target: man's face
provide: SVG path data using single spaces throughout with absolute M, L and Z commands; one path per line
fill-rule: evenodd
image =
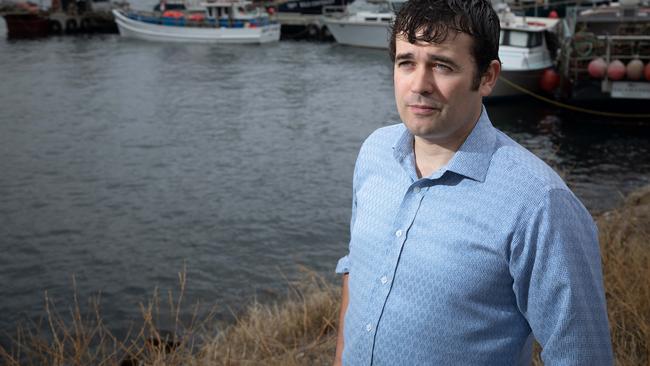
M 396 45 L 394 72 L 395 97 L 398 111 L 403 122 L 413 135 L 431 142 L 445 143 L 464 138 L 471 130 L 481 111 L 482 96 L 488 95 L 493 88 L 482 79 L 478 90 L 471 90 L 477 67 L 471 52 L 473 39 L 465 33 L 450 33 L 446 40 L 439 44 L 422 43 L 410 44 L 403 35 L 396 38 Z

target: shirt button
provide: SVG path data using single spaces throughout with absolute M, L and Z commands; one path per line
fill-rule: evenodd
M 415 187 L 413 190 L 413 192 L 417 194 L 418 193 L 420 193 L 421 189 L 420 187 Z
M 367 332 L 371 332 L 372 330 L 372 324 L 370 323 L 369 322 L 366 326 L 366 330 Z
M 402 232 L 401 228 L 399 231 L 398 229 L 395 233 L 396 237 L 401 237 L 403 232 Z
M 382 276 L 380 279 L 380 280 L 382 284 L 386 284 L 388 281 L 388 280 L 387 276 Z

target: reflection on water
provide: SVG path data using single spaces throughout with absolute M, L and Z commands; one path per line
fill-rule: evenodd
M 323 273 L 331 273 L 347 242 L 352 170 L 358 148 L 365 137 L 377 127 L 397 122 L 392 89 L 391 65 L 385 52 L 303 42 L 288 42 L 260 47 L 240 46 L 169 45 L 127 41 L 110 35 L 93 37 L 61 37 L 25 42 L 0 41 L 0 63 L 2 67 L 0 142 L 0 221 L 0 299 L 0 329 L 8 329 L 21 317 L 33 318 L 42 308 L 43 290 L 64 303 L 70 298 L 71 275 L 75 273 L 81 298 L 101 290 L 107 323 L 115 329 L 124 329 L 138 313 L 137 306 L 158 285 L 163 292 L 176 284 L 176 273 L 186 262 L 188 270 L 187 300 L 221 304 L 221 314 L 229 315 L 228 305 L 236 310 L 244 298 L 282 292 L 287 279 L 296 279 L 296 264 L 304 264 Z M 575 123 L 578 117 L 526 99 L 487 105 L 493 123 L 558 169 L 590 209 L 598 212 L 618 203 L 621 195 L 650 182 L 649 134 Z

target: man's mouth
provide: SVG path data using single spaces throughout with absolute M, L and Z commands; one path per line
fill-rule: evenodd
M 420 104 L 409 104 L 408 107 L 412 112 L 416 114 L 420 114 L 424 115 L 433 113 L 439 110 L 439 108 L 430 105 Z

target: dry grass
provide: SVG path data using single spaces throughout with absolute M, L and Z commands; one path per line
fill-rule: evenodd
M 6 349 L 0 346 L 0 364 L 9 366 L 28 365 L 58 366 L 107 365 L 133 366 L 144 365 L 189 365 L 198 351 L 193 333 L 203 328 L 206 322 L 213 318 L 212 312 L 202 318 L 202 322 L 197 322 L 198 304 L 187 324 L 181 321 L 180 313 L 186 281 L 185 270 L 179 274 L 179 294 L 168 293 L 167 312 L 171 318 L 169 322 L 175 326 L 173 332 L 161 331 L 157 325 L 161 315 L 160 297 L 156 289 L 150 303 L 140 305 L 142 319 L 140 325 L 127 333 L 122 339 L 117 339 L 103 323 L 101 314 L 100 297 L 91 298 L 86 311 L 82 311 L 76 295 L 76 285 L 72 279 L 75 292 L 73 304 L 67 313 L 62 313 L 55 308 L 54 303 L 46 293 L 44 314 L 40 321 L 24 326 L 18 326 L 15 336 L 11 336 L 11 349 Z
M 650 186 L 628 195 L 624 205 L 620 208 L 602 215 L 598 218 L 603 264 L 603 270 L 611 332 L 617 363 L 621 365 L 650 365 L 650 195 Z
M 305 271 L 305 280 L 291 286 L 287 299 L 283 303 L 271 305 L 253 304 L 244 315 L 203 347 L 202 360 L 208 365 L 276 365 L 280 366 L 307 365 L 330 365 L 334 354 L 340 290 L 313 272 Z
M 142 305 L 142 325 L 124 340 L 117 340 L 102 323 L 98 299 L 91 302 L 89 315 L 83 316 L 77 304 L 70 311 L 72 321 L 64 321 L 52 307 L 52 302 L 46 299 L 45 321 L 19 330 L 13 341 L 13 350 L 0 349 L 0 360 L 7 365 L 189 365 L 280 365 L 284 366 L 305 365 L 330 365 L 334 353 L 340 291 L 338 284 L 331 284 L 312 272 L 305 271 L 304 280 L 290 285 L 287 297 L 279 304 L 265 304 L 254 303 L 232 324 L 219 324 L 216 331 L 207 330 L 205 324 L 213 324 L 209 315 L 200 322 L 195 317 L 185 326 L 179 317 L 185 283 L 184 272 L 179 275 L 180 292 L 175 299 L 170 292 L 168 302 L 176 330 L 165 335 L 159 329 L 155 320 L 160 311 L 158 295 L 147 305 Z M 623 206 L 598 217 L 609 318 L 617 365 L 650 365 L 650 241 L 650 186 L 630 195 Z M 542 365 L 537 351 L 534 364 Z

